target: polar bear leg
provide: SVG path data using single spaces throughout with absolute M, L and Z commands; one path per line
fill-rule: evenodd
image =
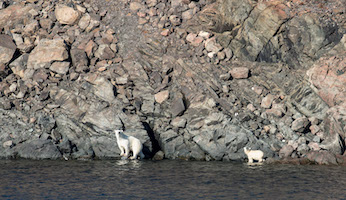
M 130 139 L 129 137 L 130 144 L 132 151 L 133 154 L 131 158 L 129 159 L 137 159 L 138 155 L 141 153 L 142 149 L 142 145 L 140 141 L 141 140 L 136 139 L 138 138 L 131 137 Z
M 253 163 L 253 159 L 251 158 L 250 157 L 248 163 Z
M 129 154 L 129 152 L 130 150 L 128 145 L 127 145 L 125 146 L 124 147 L 124 152 L 125 152 L 123 156 L 127 158 L 128 158 Z
M 139 152 L 140 151 L 138 147 L 137 146 L 133 146 L 132 153 L 134 154 L 129 158 L 132 159 L 137 159 Z
M 120 151 L 120 156 L 124 156 L 125 152 L 125 150 L 123 146 L 119 145 L 119 148 L 121 152 Z

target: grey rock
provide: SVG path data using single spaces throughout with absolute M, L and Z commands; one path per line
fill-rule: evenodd
M 80 49 L 74 48 L 70 50 L 71 57 L 72 61 L 72 65 L 76 67 L 76 71 L 79 72 L 83 71 L 83 70 L 87 69 L 88 63 L 88 59 L 86 54 L 85 51 L 84 51 Z
M 305 156 L 308 152 L 310 149 L 308 145 L 306 144 L 302 144 L 298 146 L 297 151 L 301 156 Z
M 54 62 L 50 67 L 49 69 L 54 72 L 58 73 L 59 74 L 66 74 L 68 72 L 70 64 L 70 62 Z
M 85 114 L 85 115 L 82 120 L 83 123 L 88 123 L 96 126 L 104 130 L 111 130 L 118 129 L 122 129 L 123 125 L 123 123 L 119 116 L 117 111 L 113 108 L 107 108 L 102 110 L 98 110 L 92 111 L 92 110 Z
M 115 98 L 115 89 L 111 82 L 104 77 L 102 76 L 98 76 L 97 74 L 93 74 L 86 77 L 85 76 L 85 80 L 93 84 L 94 92 L 94 94 L 100 98 L 105 101 L 112 102 Z
M 181 117 L 176 117 L 176 118 L 172 120 L 172 125 L 179 128 L 185 128 L 187 121 L 185 118 Z
M 29 159 L 58 159 L 62 157 L 61 153 L 59 151 L 55 145 L 49 140 L 36 139 L 32 139 L 21 144 L 19 144 L 15 147 L 15 151 L 17 151 L 19 157 Z
M 95 56 L 101 60 L 109 60 L 115 57 L 115 54 L 107 44 L 101 44 L 98 48 L 95 53 Z
M 76 158 L 90 158 L 94 157 L 94 152 L 91 144 L 90 135 L 98 135 L 93 130 L 86 126 L 82 124 L 73 122 L 73 121 L 64 115 L 60 115 L 56 117 L 56 125 L 57 123 L 56 131 L 60 134 L 62 138 L 62 142 L 58 143 L 57 146 L 61 145 L 66 152 L 68 157 Z
M 321 138 L 319 136 L 315 136 L 313 139 L 313 142 L 320 143 L 321 142 Z
M 0 98 L 0 108 L 3 109 L 8 110 L 12 108 L 12 106 L 11 102 L 7 99 L 3 98 Z
M 90 138 L 92 147 L 95 153 L 95 157 L 100 158 L 119 158 L 120 156 L 120 150 L 117 144 L 116 139 L 115 137 L 110 137 L 102 136 L 98 137 L 96 136 Z
M 344 145 L 342 143 L 342 139 L 341 141 L 340 135 L 336 134 L 330 134 L 332 135 L 328 135 L 327 137 L 320 145 L 321 148 L 327 150 L 332 153 L 335 154 L 339 155 L 344 153 L 345 149 Z
M 182 98 L 176 98 L 176 100 L 175 98 L 171 104 L 171 109 L 172 117 L 175 117 L 180 115 L 184 113 L 185 109 L 186 109 L 185 106 L 184 102 Z
M 165 156 L 164 152 L 162 151 L 158 151 L 153 157 L 152 159 L 156 161 L 163 160 Z
M 9 64 L 9 66 L 14 74 L 18 75 L 19 77 L 24 78 L 25 76 L 25 71 L 28 58 L 29 55 L 28 54 L 24 54 L 22 55 Z
M 52 129 L 55 128 L 56 124 L 56 123 L 55 119 L 49 116 L 47 116 L 41 115 L 37 121 L 37 122 L 41 127 L 42 130 L 46 133 L 50 134 Z

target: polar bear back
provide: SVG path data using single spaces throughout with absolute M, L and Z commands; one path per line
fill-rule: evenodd
M 248 157 L 250 157 L 256 160 L 262 160 L 262 159 L 264 155 L 264 153 L 260 150 L 251 150 L 249 151 L 251 152 L 247 153 Z

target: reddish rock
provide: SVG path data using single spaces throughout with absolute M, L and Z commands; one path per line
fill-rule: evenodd
M 283 146 L 281 150 L 279 152 L 279 157 L 282 158 L 286 158 L 291 156 L 294 150 L 294 148 L 290 145 L 286 145 L 284 146 Z
M 254 104 L 248 104 L 247 107 L 250 111 L 254 112 L 256 109 L 253 105 Z
M 230 71 L 231 76 L 236 79 L 241 79 L 248 78 L 249 76 L 249 69 L 245 67 L 234 67 L 236 68 L 232 68 Z
M 12 58 L 15 52 L 16 48 L 16 46 L 12 40 L 13 40 L 12 37 L 8 36 L 9 35 L 0 34 L 0 64 L 5 64 L 9 62 Z
M 71 25 L 72 24 L 78 19 L 79 15 L 79 14 L 77 11 L 70 7 L 62 4 L 58 4 L 55 9 L 55 14 L 56 18 L 59 22 L 59 23 L 63 24 L 67 24 Z
M 311 125 L 309 128 L 312 134 L 316 134 L 320 129 L 317 125 Z
M 318 125 L 319 123 L 319 119 L 315 117 L 310 117 L 309 120 L 310 121 L 312 125 Z
M 97 46 L 93 40 L 90 40 L 86 45 L 84 49 L 86 53 L 89 58 L 91 57 L 93 52 L 96 47 Z
M 221 50 L 222 50 L 222 46 L 216 42 L 216 41 L 215 37 L 211 38 L 210 38 L 205 41 L 205 49 L 209 52 L 217 53 L 218 52 Z
M 203 41 L 203 38 L 199 36 L 197 38 L 197 34 L 191 33 L 190 33 L 186 36 L 186 40 L 192 44 L 190 45 L 196 46 L 196 47 L 200 45 Z
M 325 165 L 329 165 L 333 164 L 334 165 L 338 164 L 337 161 L 335 154 L 332 153 L 327 151 L 319 151 L 321 152 L 315 151 L 310 151 L 306 156 L 309 160 L 316 163 L 316 164 Z
M 344 53 L 343 55 L 326 58 L 324 57 L 318 60 L 307 72 L 307 74 L 309 81 L 322 99 L 330 106 L 339 105 L 346 101 L 346 75 L 345 71 L 346 63 L 346 56 Z
M 226 56 L 224 52 L 218 52 L 217 54 L 217 58 L 220 60 L 224 60 Z
M 139 18 L 138 20 L 138 24 L 141 25 L 146 24 L 148 21 L 148 19 L 144 18 Z
M 283 114 L 280 109 L 277 109 L 273 108 L 271 109 L 267 109 L 265 112 L 274 116 L 278 117 L 282 117 Z
M 193 10 L 191 9 L 188 10 L 183 12 L 182 15 L 183 20 L 187 20 L 192 19 L 193 15 Z
M 66 45 L 62 39 L 53 39 L 55 40 L 41 39 L 37 47 L 31 52 L 28 58 L 27 68 L 36 69 L 45 67 L 49 66 L 51 62 L 56 61 L 63 61 L 67 59 L 68 57 L 68 53 L 66 49 Z
M 155 96 L 155 101 L 161 104 L 162 103 L 167 100 L 169 96 L 169 91 L 167 90 L 163 90 L 165 91 L 162 91 L 156 94 L 155 94 L 154 98 Z
M 31 6 L 23 6 L 23 5 L 18 3 L 7 7 L 7 8 L 0 10 L 0 27 L 5 27 L 5 25 L 9 25 L 17 23 L 17 22 L 26 18 L 28 13 L 32 8 Z
M 33 76 L 33 80 L 37 82 L 43 82 L 47 80 L 48 76 L 48 75 L 45 70 L 39 70 L 35 71 L 35 72 Z
M 305 117 L 302 117 L 298 118 L 292 122 L 292 126 L 291 127 L 293 131 L 302 132 L 304 132 L 309 124 L 310 123 L 308 119 Z
M 35 30 L 36 32 L 39 28 L 39 24 L 38 21 L 34 20 L 28 24 L 24 27 L 23 31 L 25 35 L 31 35 L 35 33 Z
M 146 17 L 146 13 L 144 12 L 139 11 L 138 13 L 137 11 L 137 16 L 141 17 L 142 18 Z
M 275 97 L 274 95 L 270 94 L 267 95 L 267 96 L 262 99 L 261 103 L 261 107 L 266 108 L 270 108 Z
M 204 31 L 200 31 L 198 35 L 199 36 L 203 38 L 204 39 L 209 39 L 211 35 L 211 33 Z
M 143 9 L 143 5 L 141 3 L 137 2 L 131 2 L 130 5 L 130 10 L 135 11 L 137 11 L 141 9 L 142 7 Z
M 191 33 L 190 33 L 186 36 L 186 40 L 191 43 L 191 42 L 195 41 L 194 40 L 197 36 L 197 34 Z
M 158 1 L 159 0 L 146 0 L 145 2 L 148 7 L 153 7 L 157 5 Z
M 157 12 L 155 8 L 150 8 L 148 12 L 149 15 L 152 16 L 156 16 L 157 14 Z
M 164 29 L 163 32 L 162 30 L 160 34 L 163 36 L 168 36 L 170 34 L 170 30 L 168 29 Z
M 314 151 L 319 151 L 321 149 L 318 144 L 319 143 L 314 142 L 310 142 L 308 145 L 308 147 Z
M 255 86 L 251 88 L 257 95 L 261 95 L 263 91 L 263 87 L 259 86 Z

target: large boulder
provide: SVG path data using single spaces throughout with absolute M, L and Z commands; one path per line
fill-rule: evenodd
M 78 11 L 77 11 L 70 7 L 62 4 L 58 4 L 57 6 L 56 4 L 55 13 L 56 19 L 62 24 L 66 24 L 70 25 L 74 23 L 78 19 L 79 15 Z
M 21 4 L 13 4 L 15 5 L 11 5 L 4 9 L 0 10 L 0 29 L 4 28 L 6 26 L 10 26 L 17 23 L 22 20 L 28 17 L 29 13 L 29 9 L 30 10 L 33 8 L 29 5 L 25 6 Z
M 48 68 L 53 61 L 62 61 L 66 60 L 69 56 L 68 57 L 68 52 L 65 45 L 64 40 L 60 39 L 55 39 L 51 40 L 47 39 L 42 39 L 37 46 L 30 54 L 28 58 L 27 67 L 31 69 Z
M 15 147 L 15 151 L 17 151 L 18 155 L 18 157 L 22 158 L 33 159 L 58 159 L 62 157 L 61 153 L 51 140 L 35 139 L 31 139 L 33 140 L 26 141 L 23 143 L 19 144 Z
M 7 35 L 1 34 L 0 35 L 0 64 L 5 64 L 7 63 L 12 59 L 14 54 L 16 50 L 16 46 L 14 42 L 13 42 L 11 37 Z

